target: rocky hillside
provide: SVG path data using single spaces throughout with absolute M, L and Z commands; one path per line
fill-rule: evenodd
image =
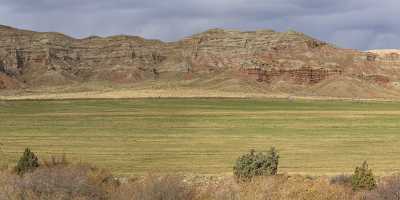
M 400 54 L 393 53 L 385 54 L 378 52 L 360 52 L 355 50 L 338 48 L 325 42 L 317 40 L 298 32 L 275 32 L 271 30 L 263 30 L 248 32 L 214 29 L 174 42 L 168 43 L 156 40 L 147 40 L 139 37 L 122 35 L 102 38 L 94 36 L 82 39 L 75 39 L 59 33 L 44 33 L 22 30 L 0 25 L 0 89 L 5 90 L 35 88 L 40 87 L 65 86 L 90 83 L 105 82 L 115 85 L 166 85 L 172 82 L 177 86 L 234 91 L 246 91 L 308 96 L 324 96 L 369 98 L 378 97 L 400 97 L 399 81 L 400 77 Z

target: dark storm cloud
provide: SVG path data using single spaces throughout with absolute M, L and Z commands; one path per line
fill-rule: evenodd
M 138 35 L 148 38 L 155 38 L 170 41 L 215 27 L 246 30 L 263 29 L 274 29 L 278 31 L 293 29 L 306 33 L 314 37 L 331 42 L 342 47 L 362 49 L 385 48 L 400 48 L 400 18 L 397 11 L 400 7 L 400 1 L 396 0 L 250 0 L 97 0 L 0 0 L 0 23 L 21 28 L 43 31 L 59 31 L 77 37 L 85 37 L 91 35 L 102 35 L 125 34 Z

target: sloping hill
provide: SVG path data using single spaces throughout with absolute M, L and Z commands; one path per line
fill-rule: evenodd
M 128 87 L 133 90 L 138 89 L 200 89 L 206 91 L 247 92 L 264 94 L 285 94 L 290 95 L 359 98 L 400 97 L 398 85 L 400 78 L 400 56 L 389 55 L 374 51 L 364 52 L 348 49 L 342 49 L 294 31 L 284 32 L 275 32 L 271 30 L 261 30 L 249 32 L 243 32 L 232 30 L 212 29 L 175 42 L 168 43 L 156 40 L 147 40 L 139 37 L 122 35 L 102 38 L 97 36 L 81 39 L 75 39 L 59 33 L 45 33 L 22 30 L 0 25 L 0 90 L 17 90 L 22 91 L 40 88 L 65 88 L 59 91 L 90 90 L 101 90 L 105 87 L 109 88 Z

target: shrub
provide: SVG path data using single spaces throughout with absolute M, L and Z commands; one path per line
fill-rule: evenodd
M 366 161 L 364 161 L 361 167 L 356 167 L 354 174 L 352 176 L 352 184 L 353 190 L 361 190 L 359 189 L 367 190 L 371 190 L 377 187 L 376 181 L 371 169 L 368 168 L 368 165 Z
M 43 163 L 43 165 L 46 167 L 65 166 L 68 166 L 70 164 L 67 159 L 65 154 L 61 155 L 63 156 L 50 156 L 52 157 L 48 160 L 44 160 Z
M 382 178 L 382 179 L 376 190 L 374 191 L 376 194 L 377 198 L 374 199 L 387 199 L 400 200 L 400 175 L 393 175 L 391 176 Z
M 330 182 L 330 184 L 333 184 L 346 186 L 350 186 L 352 181 L 352 177 L 351 175 L 341 174 L 342 175 L 338 175 L 331 177 Z
M 17 174 L 22 175 L 27 172 L 31 172 L 37 168 L 39 167 L 39 162 L 37 156 L 28 148 L 26 148 L 23 154 L 19 160 L 15 169 L 17 173 Z
M 172 175 L 158 176 L 150 175 L 144 178 L 143 183 L 141 183 L 134 188 L 134 192 L 133 199 L 148 200 L 160 199 L 165 200 L 189 200 L 194 199 L 195 189 L 189 184 L 184 181 L 183 177 L 176 175 Z
M 241 185 L 236 182 L 232 177 L 224 177 L 218 180 L 213 180 L 209 179 L 203 181 L 207 183 L 202 185 L 197 185 L 198 189 L 197 188 L 198 193 L 195 199 L 198 200 L 217 200 L 221 199 L 226 200 L 238 200 L 242 199 L 240 195 L 241 189 Z
M 250 180 L 257 176 L 261 176 L 276 175 L 278 170 L 279 155 L 273 146 L 267 153 L 257 153 L 253 150 L 250 151 L 250 153 L 240 156 L 236 161 L 236 163 L 233 169 L 235 177 L 240 181 L 245 181 Z
M 3 189 L 0 184 L 0 200 L 2 192 L 8 199 L 23 200 L 21 199 L 44 200 L 68 200 L 72 199 L 87 200 L 107 200 L 107 189 L 109 187 L 111 191 L 115 184 L 108 182 L 109 175 L 101 172 L 102 171 L 88 165 L 80 164 L 73 164 L 64 166 L 60 165 L 48 167 L 42 166 L 33 171 L 22 176 L 17 175 L 6 177 L 8 179 L 5 187 Z

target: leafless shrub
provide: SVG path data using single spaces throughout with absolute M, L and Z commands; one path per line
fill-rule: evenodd
M 189 200 L 194 199 L 195 192 L 192 186 L 184 181 L 183 177 L 178 175 L 169 175 L 161 176 L 149 175 L 143 179 L 143 181 L 135 185 L 134 199 L 143 200 L 156 200 L 160 199 L 165 200 Z
M 62 156 L 50 156 L 52 157 L 48 160 L 44 160 L 43 163 L 44 166 L 50 168 L 50 167 L 61 166 L 68 166 L 70 164 L 68 160 L 67 159 L 65 154 L 60 155 Z
M 337 175 L 330 178 L 330 183 L 333 184 L 345 186 L 351 186 L 351 180 L 352 182 L 351 175 L 341 174 L 342 175 Z
M 351 186 L 347 187 L 346 186 L 330 184 L 329 178 L 325 177 L 313 177 L 313 179 L 301 176 L 276 175 L 278 176 L 262 177 L 254 179 L 250 182 L 246 182 L 238 183 L 233 180 L 235 179 L 225 179 L 218 183 L 209 185 L 205 189 L 200 190 L 202 195 L 197 199 L 218 200 L 283 200 L 295 200 L 299 199 L 316 200 L 354 200 L 359 199 L 357 194 L 352 191 Z
M 37 171 L 24 177 L 22 182 L 18 186 L 26 191 L 31 191 L 35 194 L 46 197 L 47 196 L 62 196 L 69 199 L 74 198 L 80 196 L 89 197 L 92 199 L 103 199 L 105 195 L 100 186 L 99 188 L 97 183 L 92 183 L 88 175 L 90 172 L 88 167 L 84 166 L 78 166 L 74 167 L 64 167 L 44 168 Z
M 2 172 L 0 178 L 0 199 L 21 200 L 29 199 L 30 200 L 63 200 L 78 199 L 82 200 L 86 199 L 95 200 L 105 200 L 108 196 L 107 189 L 115 187 L 116 183 L 110 173 L 103 170 L 100 170 L 85 164 L 68 164 L 65 158 L 57 158 L 53 157 L 50 161 L 43 162 L 46 163 L 33 172 L 24 174 L 22 177 L 12 173 Z
M 383 177 L 380 181 L 377 188 L 374 190 L 370 192 L 365 193 L 364 195 L 366 200 L 382 200 L 380 199 L 387 200 L 400 200 L 400 175 L 394 175 L 387 177 Z
M 220 182 L 215 185 L 209 185 L 206 189 L 202 190 L 203 195 L 201 199 L 211 199 L 216 200 L 223 199 L 234 200 L 238 199 L 243 200 L 279 200 L 283 199 L 294 200 L 300 199 L 315 200 L 356 200 L 360 199 L 360 194 L 353 192 L 350 186 L 346 186 L 335 184 L 331 184 L 329 177 L 313 177 L 312 179 L 302 176 L 276 175 L 278 176 L 262 177 L 254 179 L 250 182 L 240 183 L 236 183 L 235 181 L 227 179 Z
M 197 200 L 198 199 L 215 200 L 219 199 L 230 200 L 240 200 L 240 190 L 241 188 L 239 184 L 232 178 L 226 178 L 217 182 L 211 182 L 201 189 L 198 190 Z
M 18 187 L 17 189 L 16 184 L 19 178 L 18 176 L 9 172 L 4 170 L 0 172 L 0 199 L 11 199 L 9 200 L 17 199 Z

